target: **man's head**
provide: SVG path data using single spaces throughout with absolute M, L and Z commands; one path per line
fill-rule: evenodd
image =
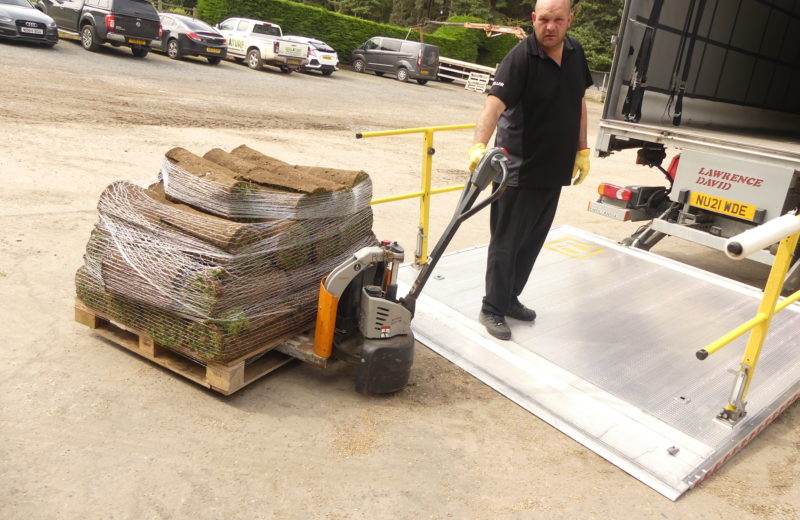
M 553 49 L 560 47 L 568 29 L 572 23 L 573 15 L 570 10 L 570 0 L 537 0 L 532 15 L 531 15 L 537 42 L 544 50 Z

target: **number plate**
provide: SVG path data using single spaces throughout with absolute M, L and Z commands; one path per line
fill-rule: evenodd
M 207 48 L 206 51 L 211 53 L 215 53 L 217 54 L 221 53 L 221 50 L 217 48 Z
M 697 192 L 692 192 L 690 197 L 689 204 L 697 207 L 739 218 L 749 220 L 754 220 L 757 208 L 752 205 L 729 200 Z
M 44 34 L 44 33 L 43 29 L 35 28 L 22 27 L 21 26 L 20 31 L 24 33 L 37 34 Z
M 128 38 L 127 41 L 128 43 L 142 45 L 147 45 L 147 43 L 145 40 L 130 38 Z
M 429 74 L 429 71 L 425 70 L 420 70 L 421 74 L 425 75 Z
M 332 57 L 330 56 L 322 56 L 323 61 L 324 60 L 328 60 L 328 61 L 332 60 Z
M 300 60 L 294 59 L 288 59 L 287 62 L 290 65 L 298 65 L 302 62 Z

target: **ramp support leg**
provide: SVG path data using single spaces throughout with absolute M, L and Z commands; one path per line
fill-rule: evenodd
M 799 234 L 795 234 L 781 240 L 764 292 L 758 312 L 760 320 L 752 329 L 730 398 L 729 402 L 717 416 L 718 420 L 733 426 L 746 415 L 746 403 L 745 399 L 756 367 L 763 343 L 768 333 L 772 318 L 776 311 L 776 304 L 782 290 L 785 278 L 793 258 L 793 254 L 797 246 Z

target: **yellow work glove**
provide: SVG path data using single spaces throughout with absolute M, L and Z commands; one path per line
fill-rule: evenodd
M 486 145 L 479 142 L 474 144 L 468 149 L 469 169 L 470 172 L 473 172 L 482 158 L 483 158 L 486 153 Z
M 589 148 L 585 148 L 578 151 L 576 154 L 574 165 L 572 180 L 573 180 L 572 185 L 578 185 L 585 179 L 589 172 L 590 167 L 589 154 Z

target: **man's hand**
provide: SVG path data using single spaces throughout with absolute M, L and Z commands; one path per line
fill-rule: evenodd
M 589 148 L 580 149 L 576 154 L 572 179 L 573 180 L 572 185 L 578 185 L 585 179 L 589 172 L 590 167 L 589 154 Z
M 483 158 L 486 153 L 486 145 L 480 142 L 474 144 L 468 149 L 469 169 L 470 172 L 473 172 L 482 158 Z

